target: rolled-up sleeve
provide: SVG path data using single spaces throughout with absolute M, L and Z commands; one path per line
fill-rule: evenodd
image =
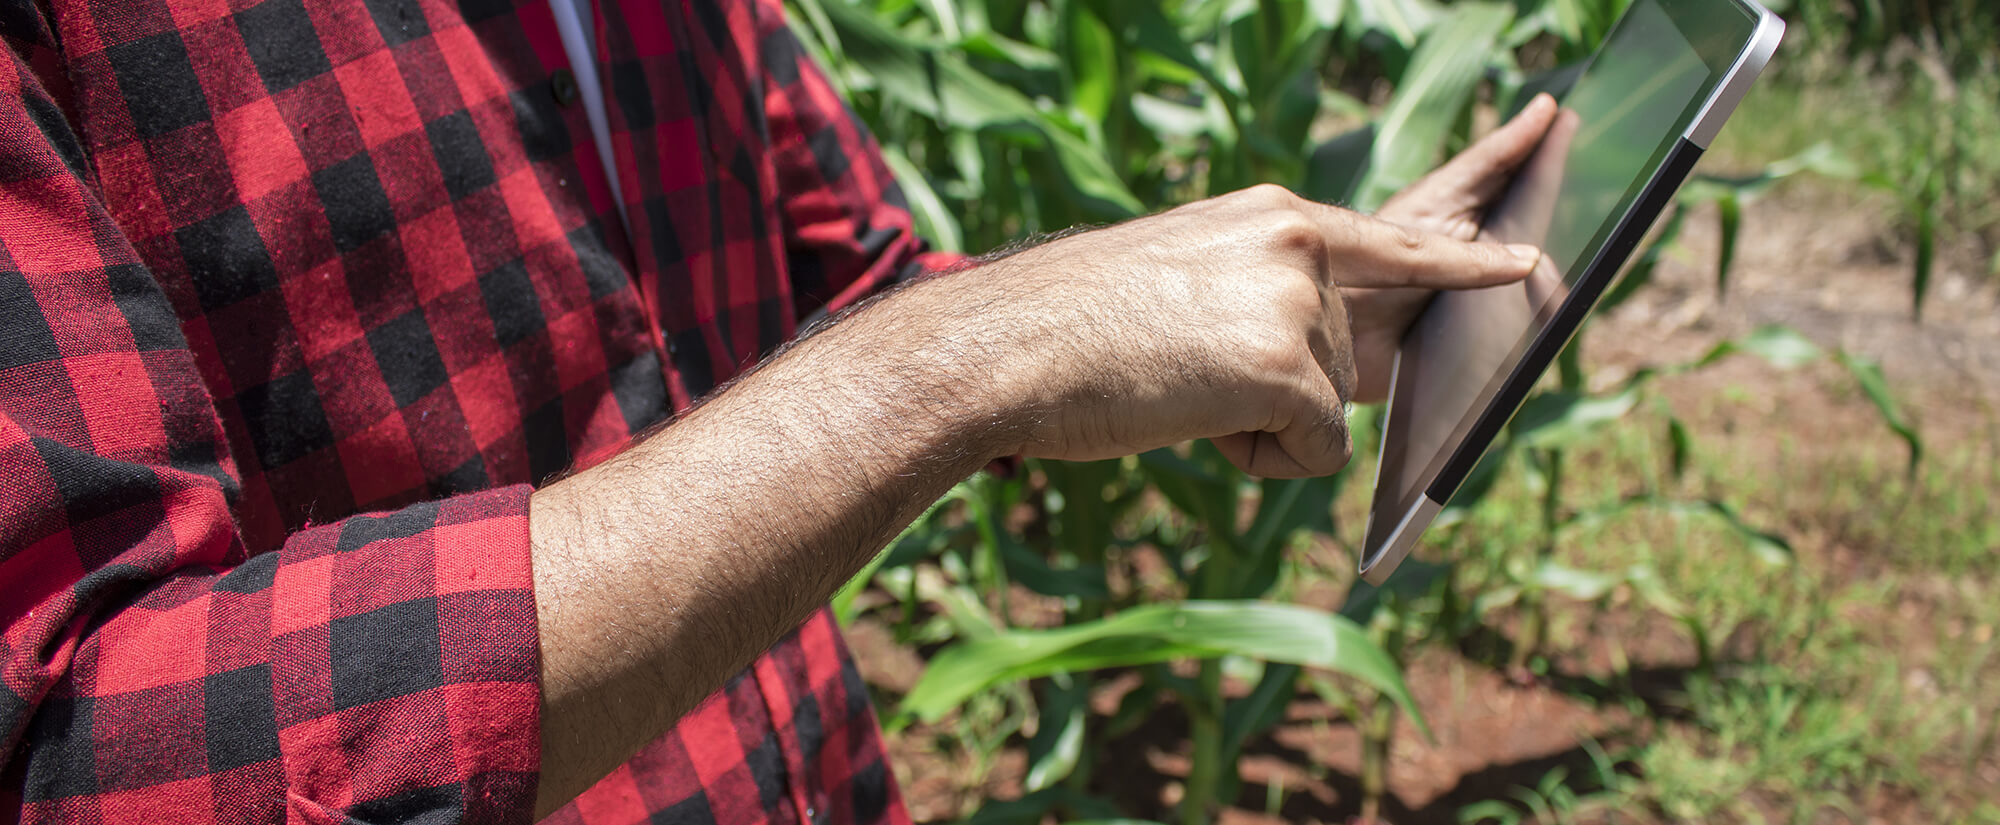
M 836 312 L 884 286 L 957 264 L 963 257 L 955 253 L 932 251 L 916 233 L 906 199 L 880 153 L 880 147 L 803 48 L 787 24 L 780 0 L 756 0 L 765 109 L 784 214 L 789 267 L 802 313 L 822 307 Z
M 539 664 L 524 487 L 502 488 L 306 527 L 274 549 L 250 555 L 232 513 L 242 485 L 219 419 L 168 299 L 89 187 L 78 141 L 18 51 L 0 56 L 0 584 L 0 806 L 17 806 L 22 822 L 527 822 L 532 814 L 538 767 Z

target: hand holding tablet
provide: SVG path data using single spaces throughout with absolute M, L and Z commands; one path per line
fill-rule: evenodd
M 1546 133 L 1495 206 L 1473 224 L 1480 239 L 1536 244 L 1546 251 L 1534 274 L 1522 282 L 1473 290 L 1401 297 L 1422 306 L 1422 314 L 1402 337 L 1388 379 L 1389 411 L 1360 572 L 1372 583 L 1385 580 L 1454 493 L 1612 282 L 1772 54 L 1783 33 L 1783 21 L 1751 0 L 1635 0 L 1579 75 L 1552 117 L 1536 109 L 1549 105 L 1539 99 L 1497 135 L 1505 149 L 1509 130 L 1527 131 L 1546 121 Z M 1464 237 L 1469 206 L 1445 222 L 1446 232 Z M 1512 155 L 1497 150 L 1472 162 L 1491 164 Z M 1383 345 L 1366 341 L 1356 329 L 1356 348 Z M 1484 205 L 1470 189 L 1461 203 Z M 1364 374 L 1362 398 L 1375 388 Z M 1394 202 L 1383 210 L 1393 220 Z

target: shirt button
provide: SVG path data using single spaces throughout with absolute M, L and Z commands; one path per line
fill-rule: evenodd
M 580 94 L 573 72 L 566 68 L 559 68 L 554 71 L 551 77 L 551 89 L 556 100 L 559 104 L 567 106 L 575 102 Z

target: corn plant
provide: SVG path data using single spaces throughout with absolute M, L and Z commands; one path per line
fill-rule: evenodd
M 1371 813 L 1385 791 L 1386 756 L 1397 713 L 1425 725 L 1401 675 L 1401 662 L 1422 644 L 1454 639 L 1500 608 L 1524 616 L 1510 669 L 1525 674 L 1544 650 L 1547 598 L 1590 601 L 1624 585 L 1675 616 L 1678 604 L 1642 570 L 1599 572 L 1557 566 L 1551 555 L 1568 530 L 1624 511 L 1578 511 L 1561 501 L 1565 448 L 1637 407 L 1651 378 L 1745 352 L 1792 364 L 1812 345 L 1780 331 L 1760 331 L 1694 364 L 1645 371 L 1612 392 L 1592 394 L 1575 347 L 1461 492 L 1448 524 L 1516 466 L 1544 493 L 1541 542 L 1484 559 L 1407 562 L 1384 592 L 1360 586 L 1337 614 L 1273 602 L 1291 548 L 1313 535 L 1338 534 L 1329 506 L 1347 478 L 1263 482 L 1242 476 L 1205 443 L 1088 465 L 1030 461 L 1013 478 L 982 477 L 961 486 L 857 578 L 835 603 L 851 617 L 856 593 L 872 584 L 899 604 L 897 629 L 906 642 L 945 645 L 891 716 L 892 724 L 955 718 L 963 746 L 989 754 L 1011 735 L 1027 737 L 1026 796 L 985 806 L 971 820 L 984 825 L 1118 816 L 1090 787 L 1105 742 L 1170 701 L 1184 710 L 1191 758 L 1177 814 L 1180 823 L 1202 824 L 1237 797 L 1235 764 L 1245 745 L 1270 728 L 1302 686 L 1347 709 L 1363 730 L 1363 810 Z M 944 247 L 980 252 L 1037 233 L 1121 218 L 1261 182 L 1282 183 L 1313 197 L 1370 210 L 1470 139 L 1478 107 L 1507 108 L 1535 86 L 1535 72 L 1586 58 L 1627 0 L 1529 0 L 1441 4 L 1419 0 L 789 0 L 796 28 L 879 138 L 923 232 Z M 1713 202 L 1725 236 L 1717 286 L 1725 286 L 1743 202 L 1794 172 L 1839 173 L 1839 160 L 1823 153 L 1783 162 L 1749 178 L 1701 180 L 1607 302 L 1639 290 L 1693 206 Z M 1619 504 L 1719 520 L 1744 536 L 1751 551 L 1783 557 L 1784 540 L 1746 525 L 1724 501 L 1677 501 L 1651 493 Z M 1144 677 L 1107 722 L 1092 724 L 1087 701 L 1105 670 L 1136 671 Z M 1872 366 L 1839 354 L 1897 431 L 1919 449 Z M 1015 625 L 1015 595 L 1024 591 L 1060 605 L 1060 620 Z M 1144 581 L 1134 559 L 1159 558 L 1169 579 Z M 1692 436 L 1673 418 L 1674 444 L 1684 453 Z M 1364 409 L 1352 430 L 1367 434 L 1377 411 Z

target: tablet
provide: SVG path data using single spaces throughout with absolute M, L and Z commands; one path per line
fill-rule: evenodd
M 1562 106 L 1550 131 L 1483 222 L 1483 234 L 1499 241 L 1537 244 L 1546 253 L 1536 272 L 1520 284 L 1437 295 L 1405 335 L 1395 362 L 1375 490 L 1359 572 L 1378 585 L 1393 571 L 1457 490 L 1607 289 L 1774 51 L 1783 33 L 1783 21 L 1751 0 L 1634 0 L 1560 99 Z

